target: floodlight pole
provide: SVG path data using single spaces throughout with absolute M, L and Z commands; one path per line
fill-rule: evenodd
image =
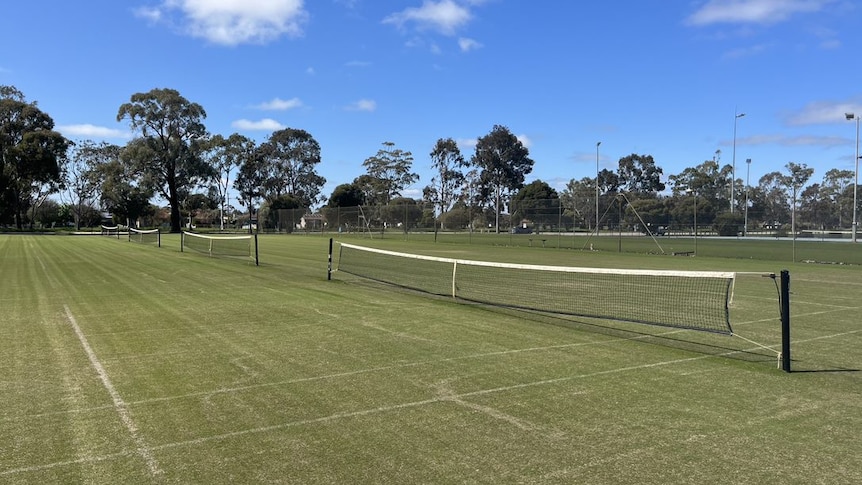
M 596 235 L 600 234 L 599 233 L 599 170 L 599 146 L 601 145 L 601 141 L 596 143 L 596 184 L 595 191 L 596 213 L 595 215 L 596 219 Z
M 735 182 L 736 178 L 735 171 L 736 144 L 737 124 L 738 119 L 745 116 L 745 113 L 735 113 L 733 135 L 732 158 L 732 178 L 731 183 L 730 206 L 730 211 L 732 215 L 734 212 L 735 200 L 734 202 L 735 192 Z
M 745 205 L 744 212 L 744 229 L 743 234 L 745 238 L 749 235 L 747 233 L 748 221 L 749 191 L 750 189 L 749 181 L 751 160 L 749 157 L 746 161 L 747 168 L 746 177 Z
M 845 116 L 848 121 L 855 120 L 856 124 L 856 132 L 855 151 L 854 162 L 855 168 L 854 175 L 853 198 L 852 221 L 851 239 L 853 243 L 857 243 L 857 230 L 858 226 L 857 217 L 857 199 L 858 181 L 859 159 L 860 159 L 859 150 L 860 121 L 860 117 L 854 113 L 845 113 Z
M 693 195 L 694 203 L 694 216 L 693 220 L 694 244 L 694 255 L 697 256 L 697 192 L 693 189 L 688 189 L 687 193 L 688 192 Z

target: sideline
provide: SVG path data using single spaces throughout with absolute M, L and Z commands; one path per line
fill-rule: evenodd
M 67 304 L 63 306 L 68 320 L 75 332 L 91 363 L 112 399 L 116 410 L 135 443 L 137 452 L 145 461 L 151 475 L 155 477 L 164 474 L 151 450 L 140 435 L 126 403 L 119 394 L 108 376 L 106 371 L 88 342 Z

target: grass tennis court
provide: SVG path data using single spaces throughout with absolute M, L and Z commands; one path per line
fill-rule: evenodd
M 769 272 L 790 269 L 794 374 L 778 371 L 774 353 L 751 342 L 779 347 L 778 308 L 774 284 L 768 277 L 740 277 L 730 312 L 734 331 L 751 340 L 682 330 L 469 305 L 376 284 L 338 273 L 326 281 L 328 238 L 313 236 L 260 236 L 260 267 L 246 259 L 220 259 L 179 251 L 179 236 L 162 235 L 162 248 L 98 236 L 0 236 L 0 483 L 767 483 L 859 483 L 862 476 L 862 266 L 807 264 L 752 259 L 696 258 L 601 252 L 348 237 L 351 243 L 438 256 L 522 263 L 604 267 Z

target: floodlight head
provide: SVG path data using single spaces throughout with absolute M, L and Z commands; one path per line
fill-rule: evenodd
M 845 113 L 846 120 L 854 120 L 855 118 L 855 114 L 853 113 Z
M 740 118 L 745 116 L 745 113 L 740 113 L 736 115 L 736 118 Z
M 598 148 L 601 144 L 601 141 L 600 141 L 596 143 L 596 145 Z

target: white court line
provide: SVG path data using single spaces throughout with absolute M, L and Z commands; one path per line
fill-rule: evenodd
M 114 407 L 135 443 L 137 452 L 145 461 L 151 475 L 156 476 L 163 474 L 161 469 L 151 450 L 140 435 L 126 403 L 119 394 L 108 376 L 106 371 L 92 349 L 68 306 L 64 305 L 66 315 L 88 357 L 104 386 L 113 400 Z
M 469 397 L 542 385 L 555 384 L 561 382 L 652 368 L 713 358 L 758 349 L 754 348 L 745 350 L 731 351 L 716 355 L 705 355 L 606 370 L 577 375 L 531 382 L 496 388 L 473 391 L 451 396 L 441 396 L 424 400 L 335 414 L 263 427 L 253 428 L 177 442 L 167 443 L 149 448 L 148 451 L 184 447 L 241 436 L 280 430 L 306 425 L 329 422 L 341 419 L 364 416 L 446 402 Z M 80 458 L 76 460 L 52 463 L 3 471 L 0 476 L 6 476 L 20 473 L 43 470 L 67 465 L 102 461 L 127 455 L 124 452 Z M 801 343 L 859 333 L 859 330 L 802 340 L 794 343 Z M 369 370 L 369 371 L 406 367 L 404 365 Z M 504 351 L 491 354 L 504 354 L 509 352 Z M 354 374 L 358 372 L 338 374 L 341 375 Z M 215 392 L 229 392 L 226 389 Z M 320 379 L 332 376 L 321 376 Z M 405 365 L 421 365 L 421 363 Z M 311 380 L 315 378 L 309 378 L 301 380 Z M 446 361 L 455 359 L 443 359 Z M 247 388 L 260 386 L 248 386 Z

